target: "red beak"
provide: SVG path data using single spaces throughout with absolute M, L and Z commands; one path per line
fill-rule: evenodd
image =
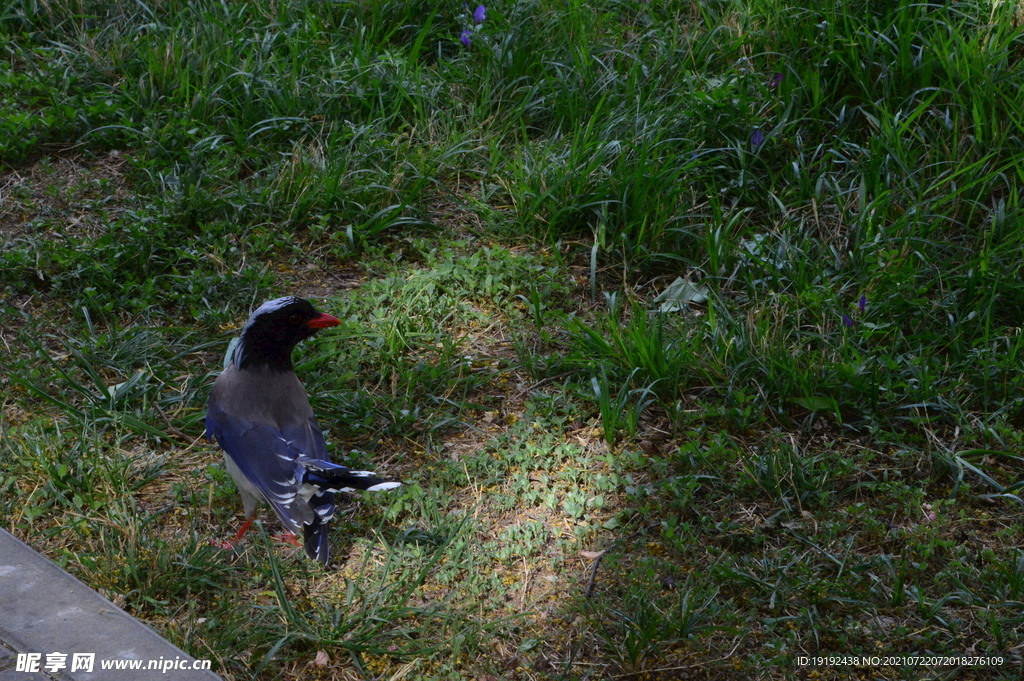
M 341 323 L 339 319 L 331 315 L 324 313 L 318 313 L 318 315 L 307 321 L 306 325 L 310 328 L 316 329 L 333 327 L 338 325 Z

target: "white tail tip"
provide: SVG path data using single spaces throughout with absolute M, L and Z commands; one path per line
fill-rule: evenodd
M 401 486 L 402 482 L 384 482 L 368 487 L 366 491 L 373 491 L 371 492 L 382 491 L 392 489 Z

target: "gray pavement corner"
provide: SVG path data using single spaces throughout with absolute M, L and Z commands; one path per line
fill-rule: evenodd
M 220 678 L 210 670 L 210 660 L 196 660 L 163 638 L 147 625 L 132 617 L 77 579 L 6 531 L 0 528 L 0 681 L 216 681 Z

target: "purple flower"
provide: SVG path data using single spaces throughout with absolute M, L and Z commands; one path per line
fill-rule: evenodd
M 858 302 L 858 307 L 860 312 L 863 313 L 865 310 L 867 301 L 866 297 L 866 293 L 862 293 L 862 294 Z
M 484 22 L 486 18 L 486 9 L 484 5 L 479 5 L 474 12 L 473 17 L 475 23 L 480 24 Z
M 467 29 L 461 33 L 460 40 L 463 45 L 467 47 L 471 45 L 471 39 L 472 31 Z
M 775 89 L 779 85 L 780 85 L 783 79 L 783 73 L 776 73 L 770 81 L 768 85 L 769 89 Z
M 750 141 L 752 146 L 756 148 L 761 145 L 764 141 L 764 134 L 759 128 L 755 128 L 752 132 L 750 136 Z
M 842 318 L 843 322 L 847 327 L 851 327 L 855 326 L 853 321 L 850 317 L 843 313 Z

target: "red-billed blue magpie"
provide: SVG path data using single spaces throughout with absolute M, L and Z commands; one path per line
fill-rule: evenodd
M 323 435 L 311 409 L 304 388 L 293 369 L 291 353 L 295 345 L 321 329 L 339 325 L 339 319 L 316 310 L 308 301 L 294 297 L 283 297 L 264 303 L 249 319 L 223 373 L 215 381 L 207 408 L 206 434 L 224 449 L 227 469 L 240 490 L 247 518 L 234 540 L 240 540 L 253 521 L 260 501 L 266 501 L 290 532 L 303 535 L 306 555 L 326 565 L 330 555 L 327 525 L 334 512 L 334 493 L 342 491 L 366 490 L 377 491 L 397 487 L 402 483 L 383 480 L 366 471 L 356 471 L 330 462 Z

